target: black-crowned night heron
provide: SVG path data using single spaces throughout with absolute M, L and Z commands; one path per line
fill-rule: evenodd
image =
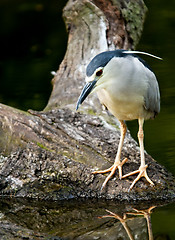
M 131 185 L 129 190 L 132 189 L 135 184 L 141 177 L 145 177 L 148 182 L 152 185 L 155 185 L 148 176 L 146 171 L 147 165 L 145 164 L 144 147 L 143 140 L 144 136 L 143 131 L 143 121 L 154 117 L 160 112 L 160 96 L 158 83 L 154 74 L 146 62 L 136 55 L 134 54 L 145 54 L 159 59 L 161 59 L 153 55 L 144 52 L 121 50 L 117 50 L 113 51 L 109 51 L 100 53 L 93 58 L 87 67 L 86 72 L 86 84 L 82 91 L 77 103 L 77 110 L 80 104 L 84 101 L 89 94 L 93 92 L 97 92 L 98 97 L 101 103 L 119 120 L 121 128 L 121 136 L 114 164 L 109 168 L 105 170 L 92 172 L 95 173 L 93 174 L 111 172 L 103 183 L 102 189 L 118 168 L 119 174 L 119 178 L 121 179 L 138 173 L 138 175 Z M 122 176 L 122 166 L 127 161 L 126 157 L 123 161 L 120 160 L 123 143 L 127 128 L 124 121 L 127 120 L 133 120 L 138 119 L 139 126 L 138 137 L 140 147 L 141 163 L 139 169 L 135 171 Z

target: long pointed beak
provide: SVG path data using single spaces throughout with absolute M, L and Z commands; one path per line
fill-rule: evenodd
M 76 110 L 78 110 L 80 104 L 84 103 L 83 102 L 91 92 L 94 88 L 97 81 L 95 80 L 92 81 L 87 83 L 86 84 L 83 89 L 80 95 L 77 103 Z

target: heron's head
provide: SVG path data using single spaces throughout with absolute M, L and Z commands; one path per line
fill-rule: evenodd
M 118 71 L 122 65 L 124 58 L 130 57 L 132 60 L 136 58 L 145 65 L 146 68 L 149 68 L 145 61 L 138 57 L 135 53 L 143 54 L 148 55 L 152 57 L 160 59 L 160 58 L 155 56 L 148 53 L 138 51 L 118 50 L 113 50 L 115 51 L 111 51 L 103 52 L 95 56 L 88 65 L 86 71 L 86 84 L 83 89 L 78 100 L 76 110 L 78 109 L 80 104 L 82 104 L 89 94 L 110 85 L 110 80 L 116 78 Z M 125 68 L 129 67 L 130 66 L 125 66 Z M 127 76 L 127 72 L 126 70 L 126 74 Z
M 115 51 L 111 51 L 103 52 L 95 56 L 88 65 L 86 71 L 86 83 L 82 91 L 78 100 L 76 110 L 80 107 L 78 106 L 83 103 L 83 102 L 87 97 L 90 93 L 97 91 L 102 88 L 104 88 L 108 81 L 110 75 L 113 68 L 112 65 L 113 65 L 111 60 L 115 57 L 119 57 L 119 55 L 121 55 L 124 50 L 119 50 Z M 115 55 L 117 54 L 118 56 Z

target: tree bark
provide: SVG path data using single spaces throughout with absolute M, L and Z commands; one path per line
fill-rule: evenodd
M 114 118 L 104 113 L 96 96 L 92 96 L 81 108 L 81 113 L 75 111 L 76 102 L 84 83 L 85 69 L 90 59 L 100 52 L 117 48 L 134 49 L 138 41 L 142 31 L 146 8 L 142 0 L 124 0 L 113 1 L 95 0 L 70 0 L 64 8 L 63 13 L 69 35 L 67 51 L 55 77 L 52 79 L 53 89 L 46 108 L 41 112 L 29 110 L 28 113 L 0 104 L 0 149 L 2 155 L 0 159 L 0 195 L 5 196 L 28 197 L 34 198 L 58 200 L 59 199 L 82 197 L 91 197 L 132 201 L 147 200 L 173 199 L 175 195 L 175 182 L 173 176 L 146 154 L 146 161 L 149 166 L 148 174 L 155 184 L 154 188 L 150 187 L 144 179 L 139 181 L 132 191 L 128 193 L 129 187 L 135 176 L 120 181 L 117 176 L 110 180 L 104 191 L 99 192 L 105 176 L 100 174 L 95 176 L 90 173 L 95 169 L 102 169 L 112 165 L 117 149 L 120 133 L 118 126 Z M 129 161 L 124 165 L 123 174 L 139 168 L 140 156 L 137 143 L 133 140 L 128 131 L 125 142 L 122 157 L 128 157 Z
M 68 107 L 75 110 L 75 104 L 85 81 L 85 69 L 90 60 L 97 54 L 103 51 L 112 50 L 117 48 L 128 49 L 134 49 L 141 35 L 146 11 L 146 8 L 142 0 L 134 0 L 130 1 L 124 0 L 115 0 L 111 1 L 101 0 L 93 0 L 73 1 L 68 1 L 68 2 L 64 9 L 63 13 L 68 33 L 68 41 L 67 50 L 63 61 L 62 62 L 56 75 L 52 81 L 53 85 L 53 90 L 45 110 L 47 110 L 59 107 Z M 95 110 L 99 110 L 99 104 L 92 104 L 95 106 L 89 106 Z M 91 99 L 96 102 L 97 100 L 95 95 Z M 87 102 L 88 105 L 91 102 Z

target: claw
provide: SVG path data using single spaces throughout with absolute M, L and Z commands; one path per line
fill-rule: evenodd
M 145 177 L 148 182 L 149 182 L 152 187 L 154 184 L 148 176 L 146 170 L 146 169 L 148 166 L 149 165 L 145 165 L 144 167 L 139 166 L 141 167 L 137 170 L 123 176 L 122 178 L 125 178 L 129 176 L 133 175 L 137 173 L 139 173 L 135 180 L 133 181 L 128 191 L 129 192 L 133 187 L 136 183 L 141 177 Z
M 121 181 L 122 177 L 122 168 L 123 164 L 127 162 L 128 160 L 126 157 L 122 162 L 120 161 L 115 162 L 114 165 L 113 165 L 109 168 L 104 170 L 96 171 L 92 172 L 92 174 L 105 173 L 110 172 L 110 173 L 103 183 L 101 189 L 100 188 L 101 192 L 106 185 L 109 180 L 114 174 L 117 168 L 119 169 L 119 178 Z

